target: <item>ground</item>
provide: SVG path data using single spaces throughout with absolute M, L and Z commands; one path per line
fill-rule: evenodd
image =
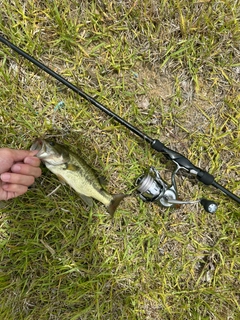
M 65 185 L 59 187 L 59 180 L 43 167 L 43 173 L 26 195 L 0 204 L 0 244 L 1 248 L 0 287 L 0 319 L 48 320 L 119 319 L 163 320 L 168 319 L 209 319 L 234 320 L 239 318 L 239 205 L 212 187 L 205 186 L 184 172 L 177 177 L 180 199 L 193 200 L 205 197 L 218 203 L 219 207 L 215 215 L 207 214 L 199 204 L 185 205 L 173 210 L 161 208 L 151 203 L 144 203 L 135 195 L 125 198 L 112 219 L 99 202 L 91 210 L 84 204 L 75 192 Z M 238 1 L 161 1 L 157 0 L 135 1 L 49 1 L 0 1 L 0 34 L 60 74 L 82 90 L 147 134 L 189 158 L 192 163 L 214 175 L 215 180 L 240 197 L 239 163 L 240 149 L 239 76 L 240 14 Z M 174 166 L 138 137 L 83 99 L 0 43 L 1 109 L 0 147 L 28 149 L 36 137 L 47 136 L 67 145 L 80 154 L 107 182 L 106 189 L 112 193 L 132 193 L 136 179 L 149 166 L 155 166 L 168 183 Z

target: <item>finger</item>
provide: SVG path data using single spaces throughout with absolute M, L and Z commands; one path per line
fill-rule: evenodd
M 41 169 L 39 167 L 33 166 L 29 164 L 20 163 L 16 163 L 11 167 L 11 171 L 14 173 L 17 173 L 23 175 L 32 176 L 36 178 L 38 178 L 41 174 Z
M 9 152 L 14 162 L 17 162 L 25 160 L 23 159 L 29 156 L 33 156 L 37 154 L 37 150 L 32 151 L 28 150 L 20 150 L 10 149 L 6 149 L 6 152 Z
M 19 174 L 15 173 L 9 173 L 9 172 L 1 174 L 1 179 L 3 182 L 7 182 L 7 184 L 3 186 L 11 185 L 11 184 L 15 185 L 19 185 L 28 186 L 32 185 L 34 182 L 35 181 L 34 176 L 30 175 Z
M 25 164 L 29 164 L 35 167 L 36 167 L 40 166 L 41 160 L 39 158 L 35 157 L 29 157 L 29 156 L 25 158 L 24 161 Z
M 23 194 L 27 192 L 28 191 L 28 187 L 23 185 L 13 184 L 5 184 L 2 186 L 3 190 L 7 192 L 7 197 L 5 198 L 9 199 L 14 198 Z

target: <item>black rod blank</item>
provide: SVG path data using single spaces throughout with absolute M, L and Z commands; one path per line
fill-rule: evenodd
M 153 139 L 152 139 L 125 120 L 93 98 L 81 90 L 64 78 L 36 59 L 6 39 L 1 36 L 0 37 L 0 41 L 28 60 L 41 69 L 66 86 L 85 99 L 114 119 L 126 127 L 140 137 L 149 143 L 152 143 Z

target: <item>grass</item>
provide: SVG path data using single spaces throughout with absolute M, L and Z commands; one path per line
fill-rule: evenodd
M 178 176 L 179 193 L 182 199 L 197 199 L 203 196 L 220 203 L 216 215 L 209 215 L 196 205 L 183 206 L 176 210 L 166 210 L 132 197 L 126 198 L 112 220 L 99 202 L 90 211 L 81 201 L 75 193 L 65 185 L 53 192 L 59 185 L 58 180 L 43 167 L 43 175 L 24 196 L 0 205 L 0 319 L 23 320 L 152 319 L 236 320 L 240 317 L 239 296 L 239 206 L 219 192 L 184 176 Z M 1 1 L 0 30 L 8 39 L 46 64 L 152 137 L 156 137 L 171 148 L 184 154 L 196 165 L 211 172 L 217 181 L 239 195 L 240 118 L 239 107 L 239 1 L 159 1 L 155 0 L 137 1 L 17 1 Z M 107 188 L 111 193 L 127 192 L 133 188 L 133 183 L 146 167 L 153 165 L 168 179 L 172 166 L 131 133 L 3 45 L 0 49 L 1 102 L 0 113 L 1 124 L 0 131 L 1 146 L 13 148 L 28 148 L 35 137 L 47 134 L 81 152 L 83 158 L 108 180 Z M 55 108 L 63 100 L 64 106 Z

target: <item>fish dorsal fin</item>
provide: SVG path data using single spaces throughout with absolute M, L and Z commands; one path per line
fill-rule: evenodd
M 100 184 L 100 185 L 105 187 L 107 184 L 107 180 L 104 176 L 100 176 L 99 175 L 98 180 Z
M 82 194 L 79 194 L 79 195 L 84 202 L 90 207 L 94 206 L 93 205 L 93 201 L 92 198 L 86 196 Z

